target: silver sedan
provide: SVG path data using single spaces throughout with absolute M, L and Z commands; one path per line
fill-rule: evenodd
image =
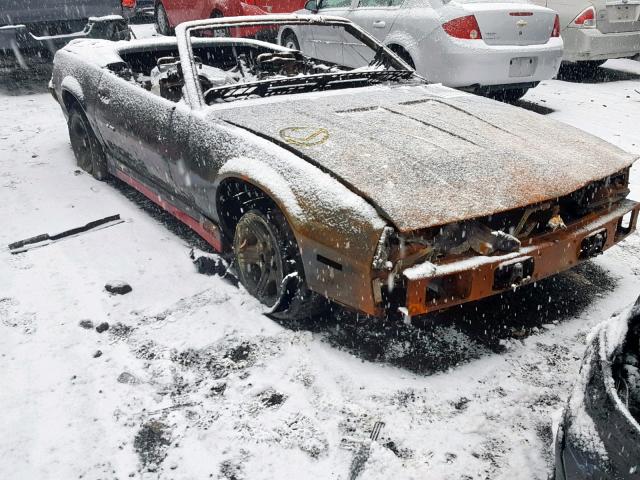
M 511 2 L 464 0 L 449 1 L 438 0 L 310 0 L 302 12 L 344 17 L 359 25 L 397 53 L 419 73 L 430 81 L 510 100 L 517 99 L 541 81 L 554 77 L 559 69 L 563 50 L 559 20 L 555 12 L 547 8 L 516 0 Z M 350 39 L 333 35 L 318 37 L 312 28 L 300 28 L 296 31 L 285 32 L 281 41 L 290 47 L 311 46 L 316 53 L 322 49 L 327 60 L 339 63 L 353 64 L 360 55 Z

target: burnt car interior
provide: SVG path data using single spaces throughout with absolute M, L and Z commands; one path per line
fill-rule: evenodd
M 412 71 L 398 68 L 384 50 L 372 51 L 368 57 L 362 56 L 363 68 L 354 68 L 315 58 L 282 46 L 253 38 L 226 37 L 202 38 L 195 30 L 192 40 L 193 53 L 201 89 L 207 104 L 252 97 L 359 86 L 404 80 L 414 77 Z M 171 101 L 178 102 L 183 96 L 184 78 L 177 45 L 160 45 L 119 52 L 122 62 L 112 63 L 107 67 L 117 75 Z

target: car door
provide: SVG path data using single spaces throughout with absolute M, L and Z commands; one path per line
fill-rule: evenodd
M 169 158 L 169 166 L 176 192 L 191 205 L 211 218 L 215 218 L 216 207 L 215 202 L 216 178 L 219 170 L 225 161 L 231 156 L 237 153 L 220 127 L 220 122 L 210 115 L 208 108 L 192 108 L 185 104 L 180 104 L 175 112 L 174 121 L 174 128 L 176 132 L 176 155 Z
M 358 0 L 356 7 L 349 12 L 347 18 L 361 27 L 372 35 L 383 44 L 391 30 L 399 13 L 399 10 L 404 0 Z
M 344 29 L 340 26 L 320 26 L 316 27 L 312 27 L 313 41 L 315 44 L 315 54 L 316 58 L 330 62 L 339 64 L 343 64 L 344 59 L 343 54 L 343 44 L 346 40 L 343 33 Z M 318 6 L 318 14 L 342 17 L 346 18 L 350 9 L 357 0 L 321 0 Z
M 400 7 L 404 0 L 357 0 L 355 8 L 348 12 L 347 18 L 375 37 L 379 41 L 384 44 L 393 27 L 399 12 Z M 372 60 L 371 55 L 371 50 L 363 45 L 359 42 L 351 42 L 347 41 L 344 46 L 343 53 L 345 65 L 352 67 L 358 67 Z
M 154 94 L 135 84 L 120 77 L 113 72 L 106 70 L 99 83 L 95 115 L 98 129 L 108 151 L 115 160 L 122 163 L 139 175 L 170 191 L 172 191 L 168 168 L 168 159 L 175 144 L 172 132 L 172 118 L 176 103 Z

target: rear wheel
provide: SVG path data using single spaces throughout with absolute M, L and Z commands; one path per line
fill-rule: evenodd
M 301 258 L 295 238 L 285 218 L 279 210 L 273 208 L 266 211 L 254 209 L 247 212 L 240 219 L 235 229 L 233 245 L 236 266 L 239 279 L 248 292 L 271 310 L 271 316 L 285 320 L 295 320 L 305 318 L 317 313 L 326 305 L 326 301 L 306 288 Z
M 494 99 L 507 103 L 512 103 L 522 98 L 527 92 L 529 88 L 516 88 L 512 89 L 508 89 L 491 92 L 487 96 Z
M 295 33 L 291 31 L 287 31 L 282 37 L 281 42 L 282 46 L 294 50 L 300 50 L 300 46 L 299 42 Z
M 154 23 L 156 31 L 162 35 L 169 36 L 174 34 L 174 30 L 171 28 L 167 13 L 165 8 L 162 3 L 158 2 L 156 5 L 154 13 Z
M 69 135 L 73 151 L 76 158 L 77 164 L 81 169 L 91 174 L 98 180 L 104 180 L 109 176 L 106 158 L 102 148 L 82 110 L 77 106 L 72 106 L 69 111 L 68 125 Z
M 412 68 L 415 70 L 415 64 L 411 56 L 404 48 L 397 45 L 391 45 L 389 48 Z

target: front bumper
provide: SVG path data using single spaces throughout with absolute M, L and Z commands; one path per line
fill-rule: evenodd
M 91 18 L 81 31 L 60 35 L 36 36 L 29 31 L 26 25 L 12 25 L 0 27 L 0 51 L 12 51 L 18 56 L 21 51 L 38 50 L 47 50 L 54 51 L 77 38 L 96 38 L 112 40 L 128 40 L 130 36 L 128 22 L 122 16 L 116 15 Z
M 563 43 L 561 38 L 552 38 L 544 45 L 486 45 L 484 41 L 444 39 L 449 45 L 442 49 L 442 53 L 437 55 L 430 53 L 428 57 L 416 63 L 417 72 L 426 77 L 429 81 L 457 88 L 482 87 L 495 85 L 530 84 L 553 78 L 559 70 L 563 52 Z M 514 62 L 524 58 L 531 61 L 530 71 L 514 72 Z
M 569 62 L 585 61 L 632 57 L 640 53 L 640 31 L 635 31 L 616 33 L 602 33 L 596 28 L 589 29 L 571 28 L 567 28 L 561 33 L 564 40 L 564 55 L 563 60 Z
M 423 274 L 410 274 L 406 270 L 406 307 L 410 316 L 420 315 L 494 295 L 518 286 L 534 282 L 568 269 L 602 252 L 622 240 L 636 229 L 640 208 L 640 203 L 624 200 L 613 207 L 610 211 L 594 213 L 565 229 L 533 238 L 517 252 L 490 256 L 479 255 L 439 264 L 434 268 L 412 269 Z M 622 222 L 623 217 L 630 222 L 626 224 Z

